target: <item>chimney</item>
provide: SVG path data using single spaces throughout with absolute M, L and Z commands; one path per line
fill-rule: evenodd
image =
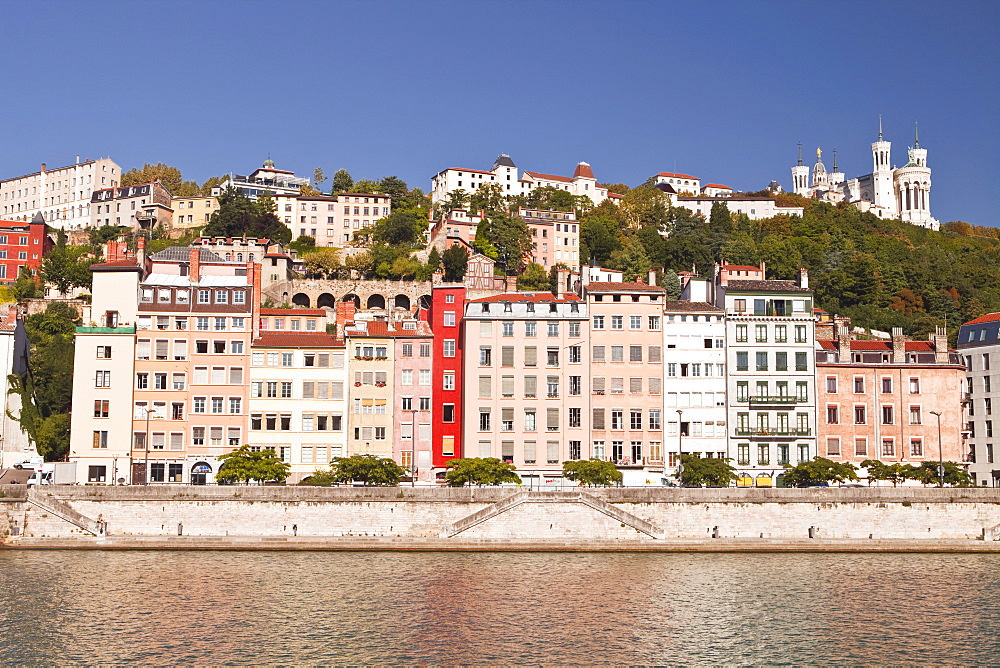
M 356 309 L 354 300 L 337 302 L 336 309 L 336 330 L 342 337 L 346 326 L 354 323 Z
M 650 270 L 648 273 L 647 285 L 651 286 L 655 286 L 657 284 L 656 281 L 657 274 L 654 270 Z
M 761 259 L 759 270 L 760 268 L 761 278 L 762 279 L 766 280 L 767 276 L 766 275 L 766 262 L 762 260 Z
M 46 163 L 41 163 L 40 171 L 43 172 L 45 172 L 47 167 Z
M 582 286 L 587 286 L 590 282 L 590 271 L 591 267 L 588 265 L 582 265 L 580 269 L 581 275 L 581 282 Z
M 948 344 L 947 335 L 947 331 L 945 327 L 936 327 L 935 333 L 929 336 L 934 348 L 935 356 L 935 363 L 940 364 L 947 364 L 949 360 Z
M 247 274 L 250 280 L 251 288 L 251 294 L 249 295 L 251 307 L 251 339 L 256 338 L 259 334 L 261 294 L 261 282 L 262 264 L 252 261 L 246 262 Z M 194 249 L 196 253 L 200 253 L 200 249 Z
M 146 252 L 146 241 L 145 237 L 140 235 L 137 240 L 137 247 L 136 258 L 138 266 L 143 269 L 145 268 Z
M 564 294 L 568 289 L 568 283 L 570 271 L 567 269 L 560 269 L 556 269 L 556 275 L 555 288 L 553 293 L 557 299 L 562 299 Z
M 718 285 L 724 287 L 728 285 L 728 272 L 722 267 L 724 266 L 717 263 L 715 265 L 715 270 L 718 281 L 717 280 Z
M 837 346 L 840 363 L 848 363 L 852 361 L 850 344 L 851 340 L 850 329 L 846 326 L 839 326 L 837 333 Z
M 808 289 L 809 287 L 808 270 L 805 268 L 799 268 L 799 276 L 798 283 L 800 288 Z
M 189 256 L 190 258 L 189 281 L 192 283 L 196 283 L 200 282 L 200 252 L 201 248 L 191 248 Z M 254 295 L 252 298 L 258 297 L 260 295 Z M 250 263 L 248 263 L 248 270 L 250 269 Z M 250 275 L 250 270 L 247 274 Z
M 893 364 L 904 364 L 906 361 L 906 338 L 901 327 L 893 327 L 891 331 L 892 355 L 892 360 Z

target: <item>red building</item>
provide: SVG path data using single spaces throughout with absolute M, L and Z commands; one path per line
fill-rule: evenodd
M 433 287 L 430 318 L 431 329 L 434 335 L 433 344 L 433 370 L 432 432 L 433 436 L 432 463 L 435 469 L 444 468 L 449 460 L 463 457 L 462 434 L 463 345 L 461 324 L 466 298 L 466 288 L 460 285 L 446 286 Z
M 13 282 L 18 276 L 20 266 L 26 266 L 36 275 L 43 257 L 52 247 L 52 241 L 46 236 L 46 224 L 38 214 L 30 223 L 0 220 L 0 282 Z

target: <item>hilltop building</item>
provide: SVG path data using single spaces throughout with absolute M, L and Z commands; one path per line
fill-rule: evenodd
M 111 159 L 83 160 L 77 159 L 75 164 L 50 170 L 42 162 L 41 171 L 0 181 L 0 212 L 4 219 L 22 222 L 30 221 L 39 213 L 45 222 L 56 228 L 84 227 L 91 223 L 91 198 L 94 190 L 118 187 L 121 177 L 121 168 Z
M 1000 440 L 1000 432 L 994 437 L 993 407 L 997 405 L 1000 416 L 1000 379 L 994 384 L 992 380 L 992 371 L 1000 362 L 1000 313 L 990 313 L 961 325 L 957 344 L 959 352 L 963 356 L 966 369 L 965 388 L 968 411 L 964 434 L 967 438 L 968 449 L 966 460 L 970 462 L 969 468 L 974 484 L 1000 487 L 1000 453 L 996 452 L 995 439 Z
M 927 164 L 927 150 L 920 147 L 919 135 L 915 133 L 914 146 L 908 149 L 908 162 L 900 168 L 891 167 L 891 142 L 884 140 L 880 117 L 878 139 L 871 144 L 873 173 L 847 180 L 839 169 L 835 149 L 833 171 L 828 173 L 822 159 L 822 150 L 817 147 L 817 160 L 812 170 L 803 164 L 800 143 L 797 165 L 792 168 L 793 190 L 795 194 L 832 202 L 846 201 L 865 211 L 870 211 L 882 218 L 896 219 L 935 230 L 940 229 L 940 222 L 931 216 L 930 205 L 931 171 Z

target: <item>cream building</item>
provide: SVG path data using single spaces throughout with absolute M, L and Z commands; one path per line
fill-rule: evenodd
M 291 231 L 293 240 L 301 236 L 313 237 L 318 247 L 337 247 L 349 244 L 353 239 L 354 233 L 372 226 L 380 219 L 389 215 L 391 211 L 391 196 L 375 193 L 344 193 L 334 196 L 306 196 L 278 195 L 274 197 L 276 207 L 275 214 Z
M 171 227 L 173 235 L 178 236 L 186 230 L 207 225 L 213 213 L 219 209 L 218 197 L 213 196 L 195 196 L 191 197 L 172 197 L 170 205 L 173 210 L 173 214 Z
M 81 228 L 91 224 L 91 195 L 96 190 L 118 187 L 121 177 L 121 169 L 112 159 L 86 160 L 81 162 L 78 158 L 75 164 L 50 170 L 42 162 L 41 171 L 0 181 L 0 209 L 3 219 L 24 222 L 29 221 L 39 212 L 49 225 L 58 228 Z

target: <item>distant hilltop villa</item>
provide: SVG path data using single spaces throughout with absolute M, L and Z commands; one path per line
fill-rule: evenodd
M 939 230 L 940 222 L 931 216 L 930 207 L 931 169 L 927 166 L 927 150 L 920 148 L 919 136 L 915 129 L 914 147 L 908 149 L 908 163 L 898 168 L 891 167 L 891 142 L 883 140 L 882 123 L 879 116 L 878 140 L 872 143 L 873 173 L 847 180 L 837 167 L 837 150 L 833 151 L 833 171 L 828 173 L 821 159 L 822 150 L 817 147 L 817 158 L 810 177 L 810 167 L 803 165 L 800 142 L 797 165 L 792 168 L 793 190 L 795 194 L 830 202 L 848 201 L 864 211 L 870 211 L 883 218 L 900 220 L 934 230 Z

